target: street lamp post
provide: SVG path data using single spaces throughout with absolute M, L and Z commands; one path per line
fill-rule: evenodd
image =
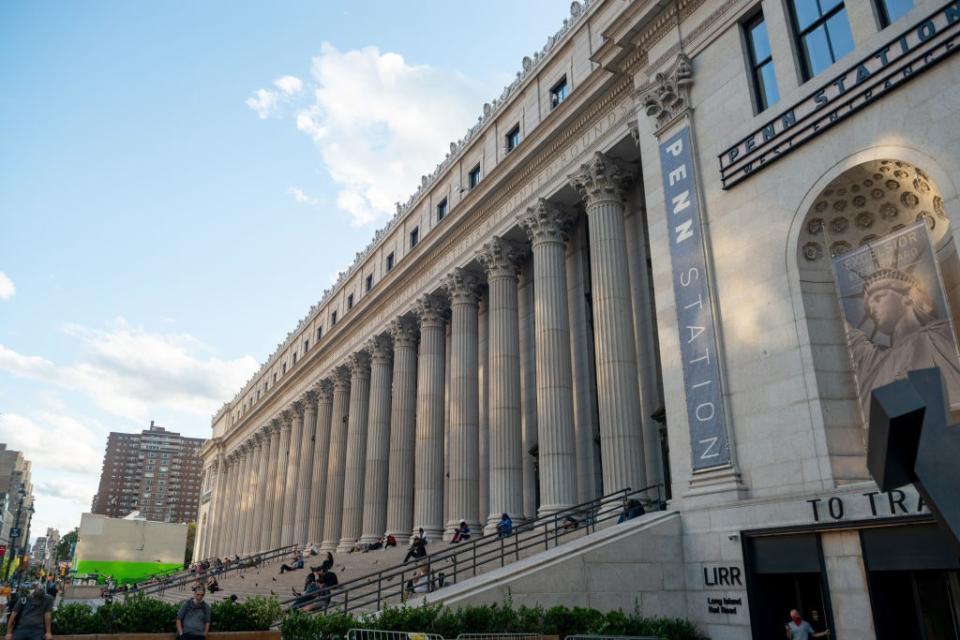
M 15 518 L 14 526 L 11 531 L 10 540 L 10 554 L 4 572 L 4 578 L 5 582 L 9 577 L 11 565 L 15 557 L 17 557 L 19 551 L 17 542 L 20 537 L 20 522 L 24 500 L 26 496 L 26 492 L 22 485 L 18 488 L 19 501 Z

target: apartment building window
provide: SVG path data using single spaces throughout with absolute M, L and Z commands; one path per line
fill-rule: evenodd
M 416 246 L 419 240 L 419 227 L 415 227 L 409 234 L 410 246 L 411 249 Z
M 550 89 L 550 97 L 551 109 L 555 108 L 566 99 L 568 92 L 568 86 L 566 76 L 564 76 Z
M 436 207 L 437 217 L 438 222 L 442 220 L 447 214 L 448 210 L 448 202 L 445 197 Z
M 885 28 L 905 15 L 913 8 L 914 4 L 913 0 L 878 0 L 878 10 L 881 26 Z
M 762 13 L 758 13 L 743 24 L 747 41 L 753 87 L 756 100 L 756 109 L 759 113 L 778 101 L 779 97 L 766 24 Z
M 520 141 L 520 129 L 519 124 L 511 129 L 506 135 L 505 141 L 506 143 L 506 152 L 509 153 L 517 147 Z
M 471 169 L 468 175 L 468 185 L 471 190 L 478 185 L 480 181 L 480 165 L 478 164 L 472 169 Z
M 347 310 L 353 309 L 352 308 L 354 303 L 354 295 L 352 294 L 348 294 L 347 299 Z
M 332 326 L 336 324 L 337 320 L 337 312 L 335 309 L 331 314 L 331 324 Z
M 801 52 L 801 69 L 804 82 L 820 73 L 846 54 L 854 49 L 854 43 L 845 6 L 843 0 L 790 0 L 792 20 L 798 48 Z
M 369 275 L 366 277 L 365 284 L 365 291 L 368 292 L 372 289 L 373 283 L 373 275 Z
M 389 272 L 393 270 L 394 264 L 394 253 L 392 252 L 387 255 L 386 260 L 386 271 Z

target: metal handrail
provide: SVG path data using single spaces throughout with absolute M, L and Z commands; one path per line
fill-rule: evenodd
M 300 544 L 292 544 L 262 552 L 250 554 L 241 557 L 239 561 L 231 561 L 218 569 L 213 567 L 203 574 L 191 573 L 172 580 L 168 579 L 161 582 L 147 585 L 121 593 L 124 597 L 139 593 L 146 595 L 159 593 L 161 595 L 168 590 L 183 590 L 185 586 L 211 575 L 221 577 L 233 572 L 239 572 L 246 569 L 260 566 L 270 560 L 285 556 L 301 548 Z
M 311 600 L 303 601 L 301 597 L 285 600 L 280 603 L 294 609 L 298 600 L 301 607 L 325 600 L 324 606 L 313 609 L 309 613 L 319 613 L 337 609 L 347 612 L 375 605 L 378 610 L 391 600 L 406 601 L 406 583 L 419 565 L 426 564 L 431 568 L 427 578 L 431 587 L 443 577 L 444 583 L 437 588 L 477 575 L 478 569 L 489 563 L 499 561 L 501 567 L 520 559 L 522 551 L 539 547 L 545 550 L 560 544 L 561 539 L 583 528 L 588 534 L 596 531 L 599 525 L 623 514 L 630 498 L 661 510 L 665 505 L 662 495 L 663 483 L 657 483 L 635 490 L 628 488 L 605 495 L 516 526 L 510 536 L 504 537 L 493 535 L 478 537 L 419 559 L 417 564 L 411 566 L 404 563 L 359 576 L 324 591 L 323 595 L 313 594 Z M 656 489 L 656 499 L 648 496 Z

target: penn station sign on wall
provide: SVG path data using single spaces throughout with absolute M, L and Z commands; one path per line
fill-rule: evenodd
M 835 77 L 813 93 L 721 153 L 719 158 L 722 187 L 728 189 L 807 142 L 826 130 L 886 95 L 960 50 L 960 0 L 954 0 L 946 4 Z

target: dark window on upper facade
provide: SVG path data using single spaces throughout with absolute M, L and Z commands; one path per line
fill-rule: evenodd
M 348 294 L 347 299 L 347 308 L 348 310 L 352 309 L 354 302 L 354 295 L 352 294 Z
M 287 364 L 285 361 L 282 365 L 282 371 L 281 375 L 285 374 L 287 370 Z
M 743 24 L 747 40 L 752 80 L 756 102 L 757 112 L 763 111 L 778 101 L 779 97 L 766 24 L 762 13 L 758 13 Z
M 843 0 L 790 0 L 791 14 L 798 47 L 801 53 L 801 67 L 804 82 L 820 73 L 846 54 L 854 49 L 854 43 L 845 6 Z
M 387 255 L 386 260 L 386 269 L 388 273 L 393 269 L 394 265 L 394 253 L 392 252 Z
M 336 324 L 337 320 L 337 311 L 333 311 L 331 314 L 331 324 L 332 326 Z
M 410 247 L 411 249 L 416 246 L 419 240 L 419 229 L 420 228 L 416 227 L 410 232 L 409 236 L 410 242 Z
M 323 329 L 322 325 L 317 327 L 317 339 L 318 343 L 321 339 L 323 334 Z
M 568 86 L 566 76 L 565 76 L 553 86 L 550 91 L 550 95 L 551 109 L 556 108 L 559 104 L 565 100 L 568 94 Z
M 297 358 L 297 354 L 295 351 L 292 355 L 292 364 L 296 364 Z
M 372 288 L 373 284 L 373 275 L 369 275 L 366 277 L 365 284 L 365 291 L 369 292 Z
M 273 374 L 273 381 L 275 385 L 277 378 L 277 374 L 275 371 Z
M 309 339 L 305 339 L 303 345 L 303 350 L 305 354 L 309 349 L 310 343 Z
M 468 175 L 468 185 L 470 189 L 474 188 L 479 184 L 480 180 L 480 165 L 478 164 L 472 169 L 471 169 Z
M 914 4 L 913 0 L 877 0 L 880 20 L 882 28 L 888 26 L 905 15 L 913 8 Z
M 448 202 L 445 197 L 436 207 L 437 215 L 437 222 L 441 221 L 447 214 L 448 210 Z
M 520 129 L 518 124 L 511 129 L 506 135 L 505 139 L 506 145 L 506 152 L 508 153 L 517 147 L 520 141 Z

